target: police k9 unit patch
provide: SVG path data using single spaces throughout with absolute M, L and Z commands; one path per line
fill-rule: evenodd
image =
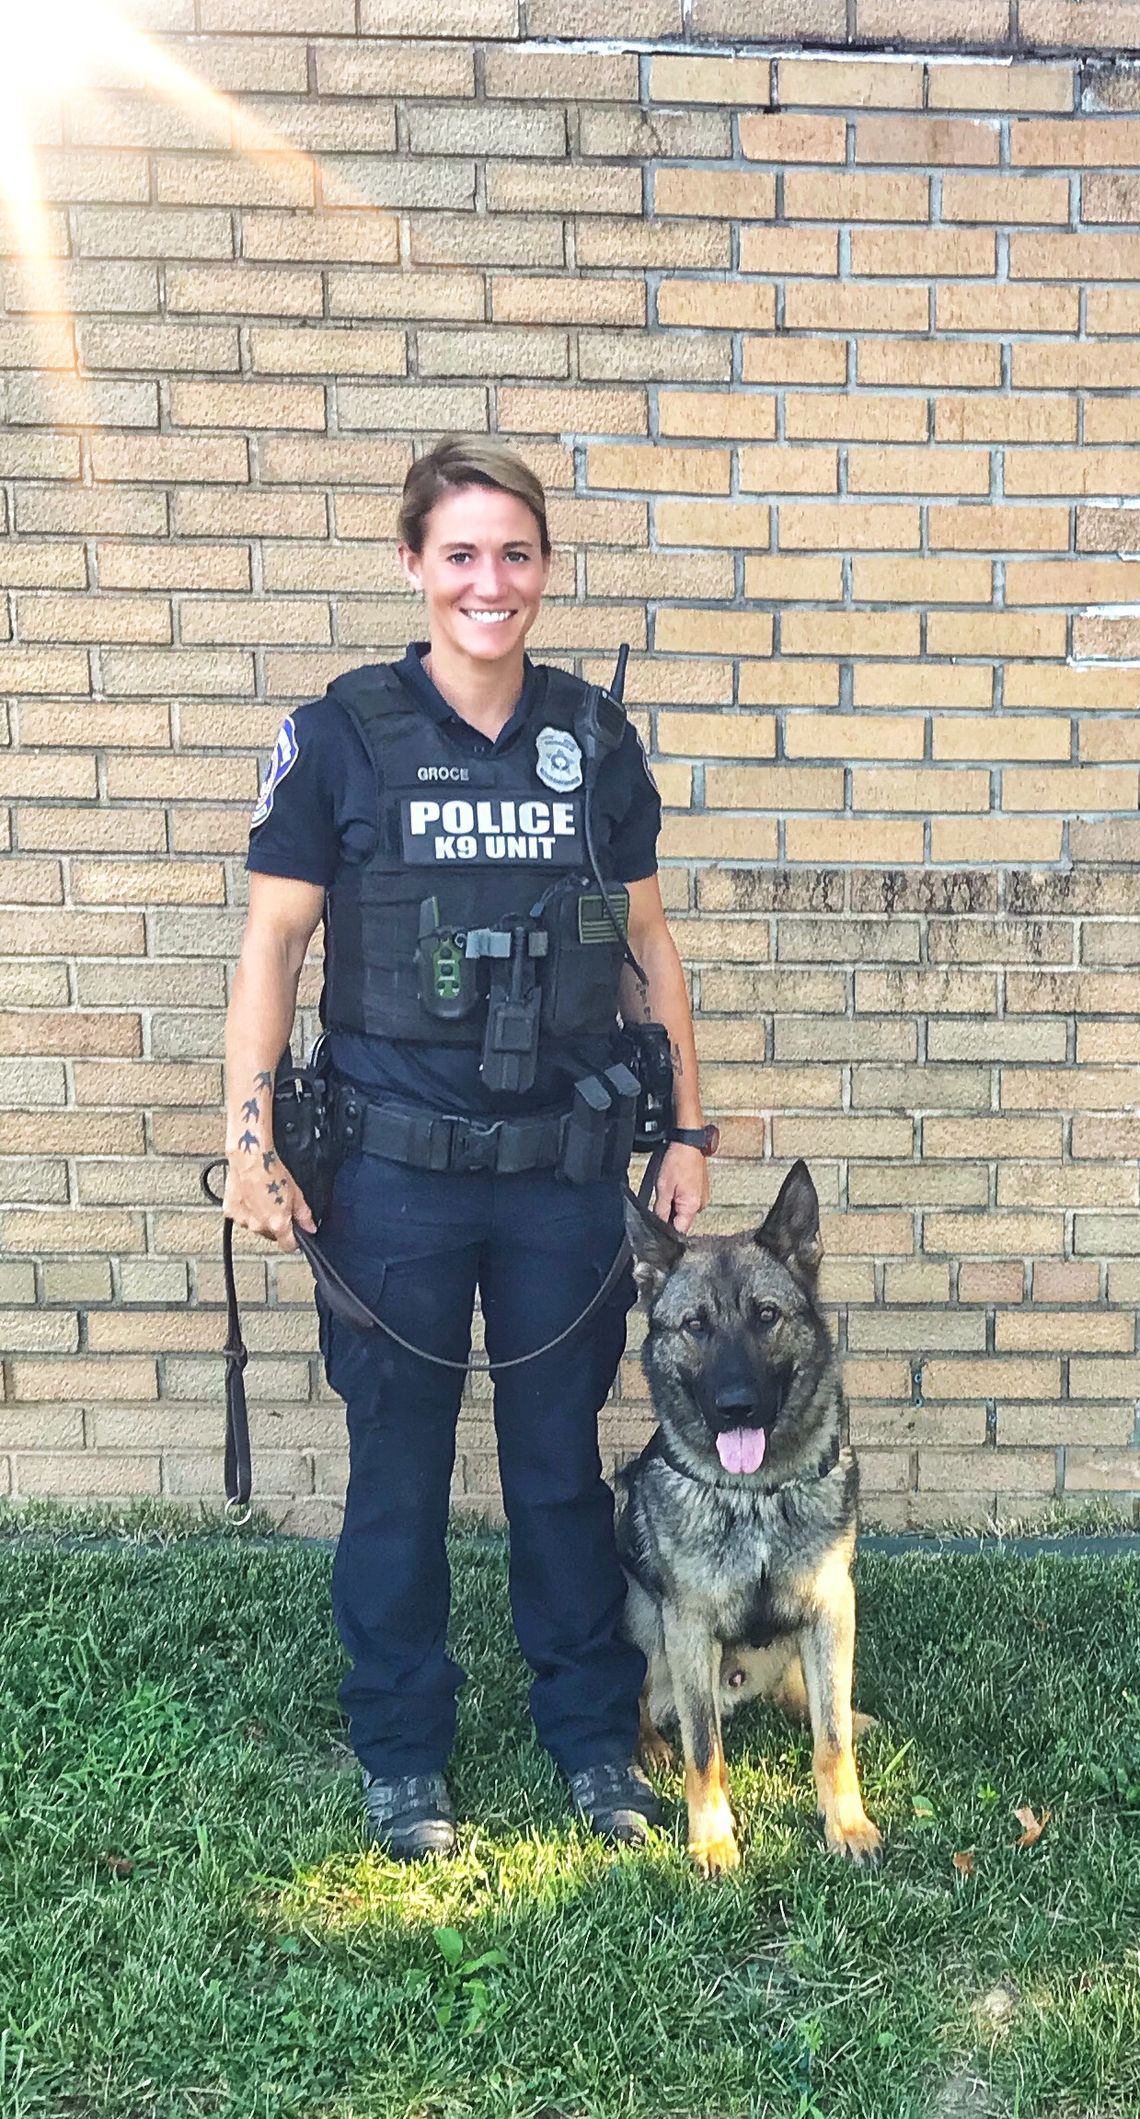
M 472 863 L 483 866 L 518 863 L 534 867 L 565 867 L 582 865 L 583 855 L 582 823 L 578 803 L 523 796 L 503 798 L 489 791 L 450 796 L 442 789 L 434 796 L 398 791 L 403 859 L 414 866 Z
M 251 829 L 255 829 L 266 821 L 272 809 L 275 789 L 292 768 L 299 753 L 293 718 L 289 715 L 283 722 L 278 734 L 273 755 L 264 773 L 257 802 L 251 817 Z
M 543 784 L 556 792 L 567 792 L 582 786 L 582 753 L 576 740 L 569 731 L 548 725 L 539 732 L 536 739 L 537 773 Z

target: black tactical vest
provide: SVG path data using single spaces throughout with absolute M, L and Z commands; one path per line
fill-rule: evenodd
M 553 668 L 519 738 L 502 755 L 478 757 L 463 749 L 415 701 L 392 665 L 370 665 L 334 682 L 329 694 L 351 715 L 374 765 L 378 803 L 377 846 L 364 864 L 341 869 L 326 901 L 326 967 L 322 1013 L 327 1027 L 400 1040 L 475 1045 L 484 1037 L 485 1004 L 452 1021 L 423 1005 L 424 935 L 458 936 L 460 958 L 468 931 L 495 928 L 515 917 L 551 922 L 550 957 L 536 967 L 543 990 L 542 1039 L 605 1035 L 614 1028 L 622 953 L 590 869 L 585 841 L 585 764 L 572 730 L 587 689 L 581 681 Z M 604 879 L 614 820 L 604 764 L 591 797 L 594 849 Z

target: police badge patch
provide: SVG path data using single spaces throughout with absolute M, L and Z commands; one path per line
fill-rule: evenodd
M 266 821 L 272 809 L 275 789 L 295 763 L 299 753 L 293 718 L 288 716 L 279 730 L 273 755 L 265 771 L 261 784 L 258 800 L 251 817 L 251 829 L 255 829 Z
M 537 734 L 536 743 L 538 776 L 544 785 L 557 792 L 567 792 L 582 786 L 582 753 L 573 735 L 569 731 L 548 725 Z

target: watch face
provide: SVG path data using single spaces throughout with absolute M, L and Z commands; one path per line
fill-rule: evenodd
M 711 1157 L 717 1153 L 720 1146 L 721 1136 L 719 1127 L 715 1124 L 710 1123 L 705 1129 L 706 1143 L 704 1151 L 706 1155 Z

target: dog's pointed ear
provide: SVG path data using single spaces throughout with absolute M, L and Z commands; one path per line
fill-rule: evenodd
M 791 1167 L 763 1224 L 756 1234 L 756 1242 L 769 1251 L 806 1283 L 814 1283 L 823 1255 L 820 1231 L 818 1196 L 806 1165 L 801 1158 Z
M 634 1256 L 634 1280 L 647 1305 L 653 1302 L 683 1255 L 686 1247 L 683 1239 L 661 1219 L 640 1204 L 632 1194 L 627 1193 L 624 1203 L 626 1230 Z

